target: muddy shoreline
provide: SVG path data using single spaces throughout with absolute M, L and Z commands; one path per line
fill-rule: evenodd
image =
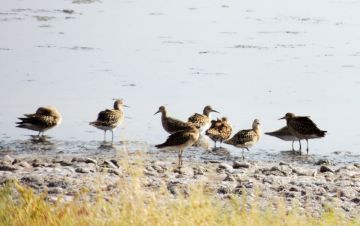
M 219 198 L 225 198 L 230 195 L 234 195 L 240 198 L 245 195 L 249 203 L 256 198 L 265 203 L 277 198 L 286 200 L 290 209 L 296 206 L 302 213 L 311 211 L 313 215 L 318 215 L 329 206 L 339 209 L 349 216 L 356 216 L 360 210 L 360 163 L 335 164 L 328 160 L 321 159 L 311 164 L 302 164 L 292 161 L 268 161 L 247 159 L 243 161 L 240 157 L 211 153 L 199 158 L 199 153 L 189 149 L 184 159 L 184 165 L 181 170 L 177 169 L 176 160 L 176 152 L 162 151 L 136 151 L 128 152 L 125 147 L 115 150 L 100 149 L 98 153 L 78 154 L 51 153 L 4 154 L 0 160 L 0 184 L 13 180 L 17 181 L 32 188 L 38 192 L 47 192 L 48 201 L 56 201 L 59 197 L 68 202 L 81 191 L 86 190 L 90 196 L 101 190 L 108 195 L 116 194 L 121 188 L 118 184 L 119 178 L 130 177 L 126 166 L 135 166 L 143 176 L 143 185 L 145 190 L 150 191 L 157 190 L 165 186 L 170 193 L 176 195 L 180 192 L 185 194 L 190 192 L 189 187 L 198 183 L 203 184 L 210 193 Z

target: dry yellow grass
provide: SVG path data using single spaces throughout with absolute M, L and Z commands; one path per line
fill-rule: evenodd
M 354 219 L 349 219 L 339 212 L 329 209 L 319 217 L 314 217 L 310 214 L 300 214 L 295 208 L 291 211 L 286 210 L 285 205 L 281 205 L 282 201 L 279 201 L 276 209 L 270 207 L 265 209 L 259 207 L 255 200 L 251 207 L 247 206 L 245 197 L 231 197 L 225 200 L 221 200 L 206 192 L 202 185 L 196 185 L 191 188 L 190 195 L 186 196 L 182 195 L 174 196 L 169 193 L 165 187 L 155 191 L 144 190 L 142 181 L 144 177 L 140 171 L 128 164 L 127 169 L 128 177 L 120 178 L 119 183 L 121 192 L 115 196 L 105 198 L 105 192 L 99 192 L 95 198 L 89 200 L 87 192 L 81 192 L 72 201 L 66 202 L 60 200 L 55 203 L 46 201 L 47 194 L 36 194 L 30 189 L 22 186 L 16 182 L 10 183 L 2 187 L 0 191 L 0 225 L 39 225 L 43 226 L 50 225 L 131 225 L 167 225 L 234 225 L 238 226 L 247 225 L 317 225 L 360 225 L 359 217 Z

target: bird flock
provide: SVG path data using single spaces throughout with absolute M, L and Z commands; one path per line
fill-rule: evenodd
M 215 142 L 215 150 L 217 142 L 228 144 L 242 149 L 242 156 L 244 160 L 243 150 L 247 150 L 261 139 L 261 125 L 259 119 L 254 119 L 251 129 L 240 130 L 231 137 L 232 131 L 232 127 L 227 117 L 219 118 L 215 120 L 211 120 L 211 112 L 220 113 L 208 105 L 204 107 L 202 114 L 196 113 L 189 117 L 186 122 L 169 116 L 165 106 L 160 106 L 158 110 L 154 115 L 161 113 L 161 122 L 164 130 L 170 134 L 164 143 L 155 145 L 156 148 L 169 150 L 173 149 L 178 151 L 178 166 L 182 167 L 182 156 L 185 149 L 196 144 L 201 136 L 205 135 Z M 301 154 L 301 140 L 305 140 L 307 144 L 307 155 L 309 151 L 308 140 L 318 138 L 324 137 L 327 131 L 320 130 L 314 122 L 307 116 L 297 116 L 293 113 L 286 113 L 286 115 L 278 120 L 286 120 L 286 126 L 276 131 L 264 133 L 286 141 L 292 141 L 292 148 L 295 152 L 294 145 L 295 140 L 299 142 L 299 151 Z M 57 126 L 61 123 L 62 117 L 58 110 L 54 107 L 39 107 L 35 113 L 31 114 L 24 114 L 24 117 L 17 118 L 21 121 L 16 122 L 18 128 L 24 128 L 39 132 L 38 137 L 43 136 L 44 132 Z M 114 142 L 114 130 L 124 121 L 124 107 L 129 107 L 123 103 L 123 99 L 115 99 L 114 105 L 113 109 L 107 109 L 99 112 L 96 120 L 88 124 L 104 131 L 104 141 L 106 141 L 106 132 L 111 131 L 112 137 L 111 141 Z

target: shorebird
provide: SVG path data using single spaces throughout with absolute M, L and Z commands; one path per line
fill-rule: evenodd
M 195 126 L 191 125 L 190 125 L 187 129 L 180 131 L 174 133 L 170 135 L 164 143 L 154 146 L 160 149 L 161 149 L 165 148 L 174 150 L 178 150 L 178 165 L 180 169 L 182 165 L 182 156 L 184 149 L 193 145 L 199 138 L 199 131 Z
M 284 117 L 283 117 L 278 120 L 285 119 L 286 119 L 287 127 L 288 127 L 290 132 L 300 140 L 305 139 L 307 143 L 307 155 L 309 151 L 308 143 L 308 139 L 312 139 L 324 137 L 327 131 L 320 130 L 317 126 L 309 117 L 310 116 L 297 116 L 296 117 L 294 113 L 286 113 Z
M 261 136 L 260 123 L 258 119 L 254 119 L 252 126 L 252 129 L 242 130 L 238 132 L 230 139 L 225 141 L 224 143 L 229 144 L 242 149 L 242 156 L 244 160 L 244 156 L 243 149 L 249 150 L 248 148 L 258 142 Z
M 221 143 L 225 140 L 229 139 L 229 136 L 230 138 L 232 132 L 232 128 L 226 117 L 223 117 L 223 118 L 211 121 L 211 125 L 209 129 L 208 130 L 207 129 L 205 134 L 211 138 L 215 143 L 215 147 L 213 148 L 216 148 L 216 142 L 219 141 L 221 147 Z
M 191 124 L 182 121 L 168 116 L 166 108 L 164 106 L 160 106 L 157 112 L 154 113 L 154 115 L 160 113 L 160 112 L 162 113 L 161 120 L 163 128 L 169 133 L 172 134 L 179 131 L 189 128 Z
M 196 113 L 188 118 L 188 122 L 193 124 L 194 125 L 199 128 L 201 134 L 203 134 L 211 125 L 210 116 L 211 112 L 214 112 L 219 113 L 219 112 L 215 110 L 210 106 L 208 104 L 203 110 L 203 114 L 200 114 Z
M 98 115 L 97 120 L 89 123 L 91 125 L 99 129 L 104 130 L 104 141 L 106 141 L 106 133 L 109 129 L 110 130 L 112 134 L 112 142 L 113 144 L 114 136 L 113 132 L 117 126 L 121 124 L 124 118 L 124 114 L 123 107 L 128 107 L 128 106 L 124 104 L 122 99 L 115 99 L 114 105 L 113 109 L 107 109 L 98 113 Z
M 295 141 L 299 141 L 299 148 L 301 153 L 301 141 L 297 137 L 292 134 L 287 126 L 286 126 L 272 132 L 265 132 L 266 136 L 267 135 L 273 136 L 285 141 L 292 141 L 292 150 L 295 151 L 294 147 L 294 143 Z
M 24 114 L 25 117 L 19 118 L 22 121 L 16 123 L 18 128 L 25 128 L 31 130 L 37 131 L 39 132 L 38 136 L 39 138 L 41 134 L 44 135 L 44 132 L 50 129 L 55 127 L 60 124 L 62 120 L 62 116 L 61 115 L 55 107 L 49 106 L 47 107 L 39 107 L 35 113 L 31 114 Z

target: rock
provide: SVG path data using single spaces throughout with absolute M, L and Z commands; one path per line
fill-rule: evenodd
M 217 193 L 222 194 L 228 194 L 232 193 L 234 189 L 233 188 L 230 184 L 221 184 L 217 190 Z
M 52 187 L 48 189 L 47 192 L 49 194 L 59 194 L 63 193 L 63 189 L 59 187 Z
M 58 162 L 61 166 L 72 166 L 73 164 L 73 163 L 66 161 L 62 160 Z
M 13 164 L 13 161 L 14 163 L 15 159 L 8 155 L 6 155 L 3 157 L 3 161 L 6 163 L 11 164 L 9 165 Z
M 333 164 L 330 160 L 326 159 L 322 159 L 318 160 L 315 164 L 316 165 L 333 165 Z
M 358 205 L 360 204 L 360 198 L 358 197 L 354 198 L 351 200 L 351 201 Z
M 121 174 L 121 173 L 118 169 L 114 169 L 110 168 L 109 170 L 108 168 L 108 173 L 114 174 L 120 176 Z
M 90 158 L 86 158 L 85 161 L 85 163 L 89 164 L 90 163 L 94 163 L 92 164 L 97 165 L 97 161 L 94 159 Z
M 236 179 L 231 175 L 229 174 L 228 173 L 223 181 L 236 181 Z
M 86 168 L 80 167 L 79 167 L 75 169 L 75 172 L 80 173 L 90 173 L 90 170 Z
M 195 167 L 193 167 L 193 171 L 194 175 L 204 175 L 205 173 L 206 171 L 207 173 L 207 169 L 203 167 L 199 166 Z
M 117 160 L 113 159 L 111 159 L 110 162 L 111 162 L 118 168 L 120 168 L 120 165 Z
M 234 171 L 233 170 L 232 166 L 229 165 L 225 163 L 220 163 L 217 169 L 218 172 L 221 172 L 223 170 L 230 172 Z
M 42 162 L 40 162 L 42 161 L 38 159 L 34 159 L 32 163 L 32 166 L 35 167 L 42 167 L 46 165 Z
M 313 176 L 316 171 L 310 170 L 306 170 L 302 168 L 291 168 L 293 169 L 293 173 L 297 174 L 299 176 Z
M 102 166 L 108 168 L 117 169 L 118 168 L 113 162 L 106 160 L 105 160 Z
M 296 192 L 300 191 L 301 190 L 297 187 L 293 186 L 289 188 L 289 191 Z
M 233 167 L 234 169 L 245 168 L 250 168 L 251 164 L 247 162 L 243 162 L 235 161 L 233 163 Z
M 334 171 L 327 166 L 323 165 L 322 165 L 319 170 L 319 172 L 323 173 L 328 172 L 334 173 Z
M 24 161 L 22 161 L 18 164 L 21 166 L 27 169 L 31 169 L 32 168 L 32 164 L 31 166 L 28 162 Z
M 17 167 L 10 165 L 0 165 L 0 171 L 14 171 L 18 169 Z
M 20 182 L 25 184 L 29 186 L 37 189 L 38 188 L 44 184 L 44 182 L 43 178 L 39 177 L 40 176 L 31 175 L 29 176 L 25 176 L 20 179 Z

